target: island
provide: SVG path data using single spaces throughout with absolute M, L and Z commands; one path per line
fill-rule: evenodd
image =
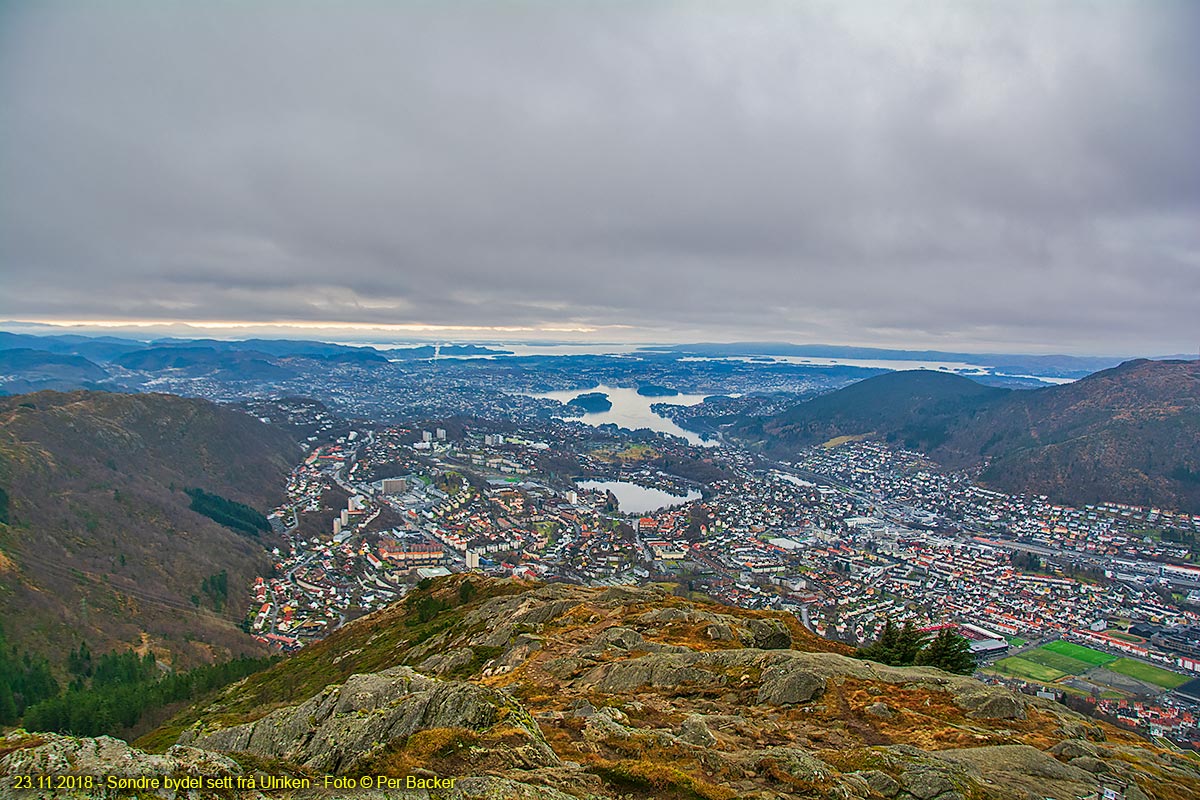
M 639 395 L 649 397 L 667 397 L 676 396 L 680 393 L 674 389 L 658 385 L 650 384 L 643 384 L 638 386 L 637 393 Z
M 596 413 L 608 411 L 612 408 L 612 403 L 609 399 L 607 394 L 603 392 L 590 392 L 578 396 L 568 402 L 567 405 L 577 407 L 589 413 Z
M 445 357 L 488 357 L 504 355 L 512 355 L 514 351 L 470 344 L 461 345 L 457 344 L 446 344 L 438 346 L 429 345 L 395 348 L 386 351 L 391 360 L 403 361 L 431 359 L 438 356 Z

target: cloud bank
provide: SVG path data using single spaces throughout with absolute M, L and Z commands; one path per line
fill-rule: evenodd
M 589 330 L 643 340 L 764 339 L 974 348 L 1171 352 L 1193 349 L 1200 290 L 1200 109 L 1197 5 L 1180 2 L 712 3 L 12 3 L 0 9 L 0 270 L 0 317 L 19 319 L 113 319 L 338 322 Z

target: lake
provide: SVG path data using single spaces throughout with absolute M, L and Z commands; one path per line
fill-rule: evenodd
M 689 491 L 686 496 L 677 496 L 664 491 L 622 481 L 596 481 L 581 481 L 577 483 L 580 488 L 603 491 L 610 491 L 616 496 L 621 512 L 627 514 L 644 514 L 681 503 L 700 499 L 701 495 L 698 491 Z
M 701 446 L 716 446 L 717 442 L 706 442 L 698 434 L 684 429 L 668 418 L 659 415 L 651 409 L 651 404 L 660 403 L 683 406 L 692 406 L 701 403 L 707 395 L 695 394 L 682 394 L 666 397 L 648 397 L 639 395 L 635 389 L 601 385 L 590 389 L 557 391 L 531 395 L 538 398 L 553 399 L 565 403 L 581 395 L 600 391 L 607 395 L 612 404 L 612 408 L 602 412 L 588 412 L 576 419 L 590 425 L 597 426 L 612 423 L 620 427 L 634 430 L 644 428 L 684 438 L 691 444 Z

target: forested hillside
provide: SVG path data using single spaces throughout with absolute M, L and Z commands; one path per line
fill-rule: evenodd
M 260 650 L 238 627 L 251 578 L 270 568 L 261 514 L 282 499 L 286 474 L 302 452 L 288 435 L 244 413 L 204 401 L 157 394 L 128 395 L 93 392 L 42 392 L 0 399 L 0 489 L 7 498 L 6 521 L 0 522 L 0 610 L 10 642 L 61 665 L 83 641 L 96 653 L 132 647 L 187 666 Z M 227 586 L 228 601 L 215 599 L 214 586 Z M 204 498 L 199 511 L 187 489 Z M 232 520 L 253 533 L 226 526 Z M 220 523 L 209 517 L 231 515 Z

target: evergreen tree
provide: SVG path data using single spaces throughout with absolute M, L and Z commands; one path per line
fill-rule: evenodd
M 200 590 L 209 600 L 214 610 L 219 612 L 223 610 L 227 602 L 228 596 L 228 578 L 226 570 L 203 579 Z
M 0 683 L 0 725 L 10 725 L 16 722 L 18 718 L 18 710 L 10 688 L 6 683 Z
M 896 628 L 892 620 L 888 618 L 878 639 L 870 645 L 861 648 L 856 652 L 857 657 L 890 665 L 897 665 L 898 650 L 900 633 Z
M 976 663 L 967 640 L 950 627 L 940 631 L 919 655 L 916 663 L 936 667 L 952 673 L 968 675 L 975 671 Z
M 895 665 L 906 666 L 916 664 L 919 656 L 928 641 L 928 635 L 919 630 L 911 620 L 905 622 L 897 636 L 897 643 L 895 647 L 896 657 Z
M 81 677 L 64 693 L 50 696 L 25 711 L 23 723 L 28 730 L 53 731 L 88 736 L 117 734 L 132 728 L 149 711 L 196 697 L 261 669 L 274 660 L 241 658 L 225 663 L 201 667 L 188 672 L 163 676 L 158 673 L 153 654 L 138 657 L 134 652 L 104 654 L 98 658 L 91 686 L 86 686 Z M 3 694 L 0 690 L 0 713 L 4 705 Z
M 90 676 L 92 672 L 92 661 L 91 654 L 86 642 L 82 642 L 77 650 L 72 650 L 68 657 L 67 668 L 70 673 L 82 677 Z
M 465 579 L 459 586 L 458 593 L 460 602 L 465 604 L 470 602 L 476 596 L 477 592 L 473 584 L 469 579 Z

